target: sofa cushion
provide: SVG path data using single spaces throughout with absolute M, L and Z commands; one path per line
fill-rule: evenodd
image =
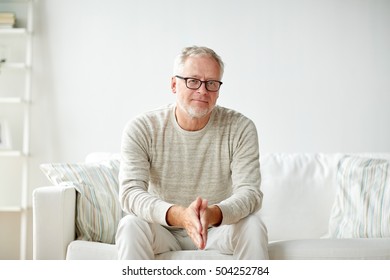
M 362 259 L 371 260 L 390 259 L 390 238 L 373 238 L 371 239 L 315 239 L 291 240 L 271 242 L 268 246 L 270 260 L 345 260 Z M 67 249 L 67 260 L 114 260 L 118 258 L 117 247 L 114 245 L 95 242 L 90 242 L 77 240 L 70 243 Z M 202 250 L 184 250 L 180 251 L 173 251 L 157 255 L 155 259 L 162 260 L 202 260 L 225 260 L 233 259 L 233 255 L 225 255 L 216 251 Z
M 339 238 L 363 238 L 390 237 L 390 161 L 383 159 L 378 159 L 355 156 L 345 156 L 340 161 L 338 168 L 338 193 L 331 214 L 329 225 L 329 231 L 330 237 Z
M 293 240 L 288 240 L 276 242 L 271 242 L 268 246 L 270 259 L 279 260 L 364 260 L 381 260 L 390 258 L 390 238 L 370 238 L 370 239 L 354 238 L 350 239 L 315 239 Z
M 84 163 L 63 163 L 43 164 L 40 166 L 42 171 L 53 184 L 58 185 L 69 185 L 74 186 L 77 191 L 76 202 L 76 230 L 77 238 L 83 240 L 109 243 L 111 244 L 115 242 L 115 236 L 118 223 L 122 216 L 122 212 L 119 204 L 118 195 L 119 184 L 118 182 L 119 160 L 113 159 L 98 162 Z
M 109 244 L 98 242 L 79 240 L 75 240 L 70 243 L 67 248 L 66 260 L 118 260 L 118 254 L 117 247 L 113 244 Z
M 113 260 L 118 259 L 118 254 L 117 247 L 112 244 L 107 244 L 96 242 L 90 242 L 77 240 L 70 243 L 67 249 L 67 253 L 66 260 L 99 260 L 103 259 L 108 260 Z M 171 251 L 157 255 L 155 256 L 157 260 L 232 260 L 234 256 L 230 255 L 222 254 L 215 250 L 182 250 L 178 251 Z
M 264 194 L 263 205 L 260 213 L 268 229 L 269 237 L 269 241 L 294 239 L 315 238 L 319 238 L 323 236 L 327 233 L 330 213 L 334 200 L 336 192 L 336 176 L 337 164 L 342 154 L 298 153 L 272 153 L 266 154 L 261 158 L 261 169 L 262 179 L 261 188 Z

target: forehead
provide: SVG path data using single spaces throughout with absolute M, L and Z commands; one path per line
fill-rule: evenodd
M 206 55 L 199 55 L 195 56 L 191 56 L 187 58 L 184 62 L 183 67 L 183 74 L 186 74 L 194 76 L 210 76 L 213 78 L 219 78 L 220 76 L 220 67 L 218 63 L 213 57 Z

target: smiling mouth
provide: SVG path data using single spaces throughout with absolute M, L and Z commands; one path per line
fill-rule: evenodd
M 193 99 L 192 101 L 203 103 L 207 103 L 209 102 L 205 100 L 201 100 Z

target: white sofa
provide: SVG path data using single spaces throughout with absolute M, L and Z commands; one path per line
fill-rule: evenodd
M 261 188 L 264 194 L 263 207 L 256 215 L 261 215 L 268 228 L 269 238 L 269 254 L 271 259 L 390 259 L 390 236 L 366 238 L 329 238 L 330 219 L 334 204 L 339 195 L 338 190 L 340 183 L 338 176 L 339 168 L 338 164 L 345 155 L 340 153 L 329 154 L 319 153 L 308 154 L 302 153 L 289 154 L 285 153 L 262 154 L 261 161 L 262 183 Z M 117 251 L 115 245 L 77 239 L 75 231 L 76 201 L 76 191 L 74 186 L 63 185 L 36 188 L 33 194 L 33 254 L 35 259 L 117 259 Z M 224 255 L 211 251 L 179 251 L 166 253 L 155 257 L 159 259 L 231 259 L 232 256 Z M 87 157 L 86 162 L 93 162 L 109 158 L 117 158 L 117 154 L 94 153 Z M 390 161 L 390 153 L 382 154 L 365 154 L 360 156 L 371 158 L 382 158 Z M 388 211 L 383 218 L 385 223 L 389 221 Z M 390 187 L 389 178 L 386 184 Z

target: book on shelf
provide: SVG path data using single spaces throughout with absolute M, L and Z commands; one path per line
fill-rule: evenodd
M 10 12 L 0 12 L 0 28 L 12 28 L 15 26 L 16 22 L 16 17 L 14 13 Z

